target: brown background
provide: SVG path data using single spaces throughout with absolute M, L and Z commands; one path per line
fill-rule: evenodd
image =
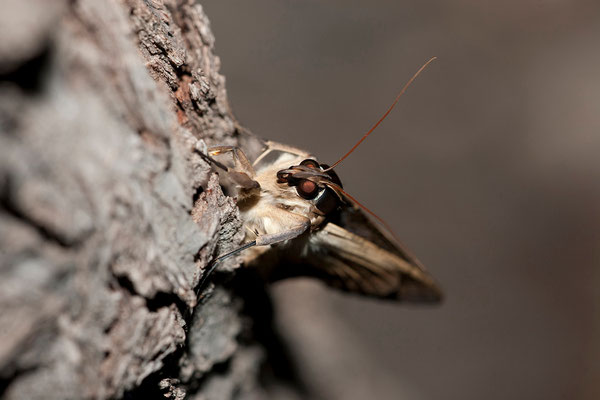
M 348 150 L 388 106 L 405 81 L 431 56 L 440 57 L 411 87 L 394 112 L 367 142 L 337 169 L 346 189 L 386 220 L 438 278 L 448 296 L 439 308 L 411 307 L 362 299 L 326 290 L 314 282 L 284 282 L 274 287 L 278 320 L 310 388 L 323 398 L 432 399 L 600 399 L 600 247 L 600 167 L 600 8 L 598 1 L 347 1 L 288 1 L 268 0 L 245 2 L 204 0 L 205 9 L 212 23 L 233 109 L 240 121 L 260 136 L 309 149 L 324 162 L 331 163 Z

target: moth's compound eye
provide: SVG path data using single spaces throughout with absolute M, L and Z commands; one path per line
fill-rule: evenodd
M 315 206 L 324 214 L 327 215 L 336 210 L 340 205 L 340 201 L 338 197 L 333 190 L 328 187 L 326 187 L 324 191 L 320 194 L 315 202 Z
M 315 198 L 319 192 L 319 188 L 317 184 L 311 181 L 306 179 L 301 179 L 296 188 L 297 192 L 299 196 L 307 200 L 311 200 Z
M 300 163 L 300 165 L 305 166 L 311 168 L 319 169 L 319 164 L 314 160 L 310 159 L 306 159 Z

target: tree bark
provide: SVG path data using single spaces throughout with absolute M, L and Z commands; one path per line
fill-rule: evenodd
M 264 395 L 257 382 L 264 350 L 253 340 L 241 340 L 245 325 L 239 294 L 226 286 L 211 286 L 198 305 L 194 291 L 210 258 L 235 247 L 240 239 L 240 220 L 233 200 L 223 195 L 217 177 L 194 151 L 197 139 L 212 144 L 242 144 L 246 149 L 256 149 L 261 143 L 238 127 L 228 106 L 223 76 L 219 74 L 219 59 L 213 52 L 214 38 L 202 7 L 191 0 L 52 0 L 6 0 L 0 18 L 0 201 L 0 392 L 5 399 L 150 398 L 245 398 Z M 221 268 L 236 268 L 235 259 Z

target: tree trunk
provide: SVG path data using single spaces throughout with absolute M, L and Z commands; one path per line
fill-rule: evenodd
M 218 58 L 213 51 L 214 39 L 202 7 L 191 0 L 75 0 L 7 0 L 2 7 L 0 53 L 0 262 L 0 393 L 7 399 L 146 398 L 232 398 L 264 395 L 257 382 L 264 349 L 253 340 L 242 340 L 246 328 L 239 293 L 227 285 L 210 286 L 197 305 L 195 290 L 209 259 L 238 245 L 240 221 L 233 200 L 223 195 L 216 176 L 194 151 L 197 140 L 213 144 L 242 144 L 246 148 L 257 148 L 259 141 L 241 131 L 230 112 Z M 221 268 L 235 268 L 235 259 Z

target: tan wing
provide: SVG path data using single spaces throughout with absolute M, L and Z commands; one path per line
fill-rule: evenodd
M 322 229 L 291 241 L 290 245 L 274 247 L 255 260 L 257 268 L 268 264 L 278 266 L 266 273 L 271 281 L 297 276 L 309 276 L 317 278 L 333 287 L 346 291 L 374 297 L 404 301 L 433 303 L 441 301 L 442 293 L 433 279 L 421 266 L 404 257 L 399 253 L 390 251 L 331 222 Z
M 441 300 L 441 292 L 437 285 L 428 273 L 418 265 L 396 254 L 382 248 L 374 243 L 332 223 L 328 223 L 322 230 L 314 233 L 309 245 L 318 253 L 318 257 L 306 257 L 304 262 L 321 271 L 320 278 L 324 280 L 329 284 L 344 290 L 382 298 L 391 298 L 405 301 L 428 302 L 437 302 Z

